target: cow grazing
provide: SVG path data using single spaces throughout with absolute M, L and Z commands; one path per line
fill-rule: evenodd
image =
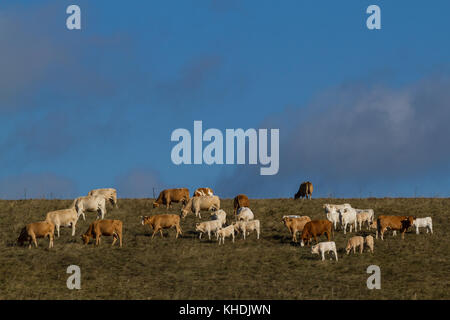
M 158 230 L 163 238 L 163 229 L 167 229 L 175 227 L 177 232 L 175 237 L 178 238 L 179 233 L 181 236 L 182 232 L 180 225 L 180 216 L 173 214 L 159 214 L 161 215 L 147 216 L 141 216 L 141 224 L 143 225 L 147 224 L 154 229 L 152 236 L 152 240 L 155 235 Z
M 349 239 L 347 243 L 346 250 L 347 255 L 349 254 L 352 249 L 354 254 L 355 252 L 356 254 L 356 248 L 359 247 L 359 252 L 362 253 L 363 253 L 364 245 L 364 238 L 361 236 L 354 236 Z
M 238 194 L 234 199 L 234 216 L 236 216 L 238 210 L 242 207 L 250 207 L 249 198 L 244 194 Z
M 106 202 L 104 196 L 83 196 L 75 199 L 72 205 L 75 209 L 77 211 L 78 217 L 81 215 L 83 216 L 83 220 L 85 220 L 85 212 L 97 212 L 97 219 L 103 219 L 106 212 Z
M 409 228 L 413 223 L 416 217 L 410 216 L 390 216 L 380 215 L 377 220 L 377 229 L 376 236 L 377 240 L 380 233 L 382 241 L 384 238 L 383 236 L 385 231 L 389 228 L 395 231 L 400 231 L 402 234 L 402 239 L 404 239 L 404 234 Z
M 260 221 L 258 220 L 253 220 L 249 221 L 238 221 L 235 223 L 233 225 L 235 229 L 236 233 L 242 232 L 244 240 L 246 239 L 246 235 L 248 235 L 252 231 L 256 231 L 257 237 L 257 239 L 259 239 L 260 233 Z
M 294 196 L 294 199 L 303 198 L 301 199 L 307 198 L 311 199 L 313 190 L 313 186 L 311 182 L 307 181 L 302 183 L 301 183 L 297 192 Z
M 54 230 L 55 226 L 51 222 L 47 221 L 39 221 L 41 222 L 36 222 L 28 224 L 22 229 L 17 241 L 19 245 L 23 245 L 24 242 L 29 241 L 29 248 L 31 248 L 33 242 L 36 248 L 38 246 L 37 242 L 37 238 L 44 238 L 49 237 L 49 248 L 53 248 L 54 234 Z
M 217 211 L 215 211 L 211 213 L 211 220 L 217 220 L 221 221 L 222 225 L 222 226 L 226 224 L 226 212 L 224 210 L 220 209 Z
M 88 196 L 100 196 L 104 197 L 106 201 L 110 201 L 111 204 L 116 208 L 118 208 L 117 199 L 117 190 L 113 188 L 103 188 L 101 189 L 97 189 L 91 190 L 88 194 Z
M 288 229 L 292 235 L 292 242 L 297 242 L 296 232 L 302 232 L 306 223 L 312 220 L 307 216 L 293 216 L 295 217 L 289 216 L 284 216 L 282 220 L 284 224 Z
M 235 229 L 233 225 L 231 225 L 224 228 L 219 229 L 216 233 L 216 240 L 219 240 L 219 246 L 220 244 L 220 243 L 224 244 L 224 241 L 226 237 L 232 237 L 232 241 L 234 244 L 235 236 Z
M 193 197 L 204 196 L 210 196 L 214 195 L 213 192 L 214 191 L 210 188 L 207 187 L 203 188 L 199 188 L 194 191 Z
M 196 224 L 196 231 L 199 232 L 199 238 L 200 240 L 203 233 L 207 233 L 208 235 L 209 240 L 211 240 L 211 232 L 217 232 L 221 227 L 222 229 L 222 224 L 220 220 L 212 220 L 203 222 Z
M 350 232 L 352 232 L 352 228 L 354 224 L 355 230 L 356 232 L 357 228 L 357 223 L 356 210 L 352 208 L 345 208 L 343 209 L 339 209 L 340 215 L 340 222 L 343 228 L 344 232 L 345 235 L 346 233 L 347 225 L 350 225 Z
M 301 237 L 301 246 L 305 246 L 304 245 L 309 243 L 312 237 L 314 237 L 315 242 L 317 243 L 317 237 L 323 235 L 321 234 L 326 234 L 327 236 L 328 241 L 330 241 L 332 229 L 332 224 L 330 221 L 326 220 L 314 220 L 306 223 L 303 229 Z
M 430 217 L 426 217 L 424 218 L 416 218 L 413 223 L 412 225 L 416 227 L 416 234 L 419 234 L 419 227 L 425 227 L 426 229 L 426 233 L 431 232 L 432 235 L 433 233 L 432 222 L 432 218 Z
M 243 220 L 244 221 L 254 220 L 254 215 L 250 208 L 246 207 L 240 207 L 237 213 L 236 220 L 239 221 Z
M 214 195 L 215 196 L 200 196 L 191 198 L 181 210 L 181 214 L 182 218 L 185 218 L 187 214 L 191 212 L 195 213 L 195 216 L 201 218 L 200 210 L 220 210 L 220 200 L 218 196 Z
M 156 201 L 153 202 L 153 208 L 159 207 L 161 205 L 166 205 L 166 209 L 168 209 L 172 206 L 172 202 L 176 203 L 180 202 L 184 205 L 185 203 L 189 201 L 190 197 L 189 196 L 189 190 L 186 188 L 177 188 L 175 189 L 166 189 L 160 192 L 160 193 Z
M 321 242 L 311 247 L 311 253 L 314 254 L 319 254 L 320 252 L 323 262 L 325 259 L 325 252 L 333 252 L 335 256 L 336 261 L 338 261 L 338 257 L 335 242 L 333 241 L 329 241 L 327 242 Z M 331 261 L 331 256 L 330 259 Z
M 53 211 L 48 212 L 46 216 L 46 221 L 48 221 L 55 225 L 57 232 L 58 239 L 60 236 L 60 227 L 71 227 L 72 229 L 72 236 L 76 235 L 75 234 L 75 227 L 78 219 L 78 215 L 74 207 L 71 208 Z
M 111 247 L 116 243 L 117 239 L 119 240 L 119 246 L 122 247 L 122 229 L 123 225 L 122 221 L 118 220 L 113 220 L 106 219 L 102 220 L 97 220 L 91 223 L 88 229 L 81 237 L 85 245 L 89 243 L 91 238 L 95 239 L 95 244 L 97 247 L 100 243 L 101 236 L 113 236 L 113 241 Z
M 372 254 L 374 251 L 374 241 L 373 236 L 369 235 L 364 238 L 364 242 L 369 248 Z

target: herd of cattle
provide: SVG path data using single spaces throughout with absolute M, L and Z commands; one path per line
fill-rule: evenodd
M 183 233 L 180 224 L 180 219 L 185 217 L 192 212 L 196 217 L 201 218 L 201 211 L 210 211 L 210 220 L 195 224 L 195 229 L 199 234 L 199 239 L 206 233 L 210 241 L 213 233 L 220 244 L 224 244 L 225 238 L 231 238 L 233 243 L 237 234 L 242 234 L 244 241 L 251 231 L 256 233 L 256 239 L 260 238 L 261 222 L 253 216 L 248 197 L 243 194 L 234 197 L 233 209 L 234 222 L 227 226 L 227 214 L 220 206 L 220 198 L 214 194 L 211 188 L 198 188 L 191 197 L 187 188 L 164 189 L 153 203 L 153 209 L 163 204 L 168 209 L 172 207 L 172 203 L 182 203 L 180 214 L 158 214 L 150 216 L 141 216 L 141 225 L 147 225 L 153 229 L 152 240 L 158 231 L 163 238 L 163 229 L 176 228 L 176 238 Z M 297 233 L 301 234 L 301 245 L 310 244 L 313 237 L 316 243 L 311 249 L 312 254 L 320 254 L 324 261 L 326 252 L 333 252 L 337 262 L 338 259 L 336 245 L 331 239 L 339 224 L 342 231 L 346 235 L 348 226 L 351 233 L 354 226 L 355 232 L 366 226 L 367 230 L 376 229 L 376 239 L 379 235 L 383 241 L 386 230 L 392 230 L 394 237 L 399 230 L 404 240 L 404 233 L 411 227 L 415 227 L 418 235 L 420 227 L 424 227 L 433 234 L 431 217 L 419 218 L 412 216 L 395 216 L 381 215 L 375 218 L 374 209 L 356 209 L 347 204 L 323 204 L 326 219 L 318 220 L 312 220 L 307 216 L 289 215 L 283 216 L 282 221 L 292 236 L 292 242 L 298 242 Z M 27 225 L 22 229 L 18 239 L 19 245 L 28 242 L 30 249 L 33 242 L 37 248 L 37 238 L 49 237 L 49 248 L 53 247 L 55 229 L 60 237 L 60 227 L 72 227 L 72 236 L 75 235 L 78 218 L 82 215 L 85 221 L 85 212 L 97 212 L 97 219 L 89 225 L 88 229 L 81 237 L 84 244 L 88 244 L 91 238 L 95 240 L 95 244 L 99 246 L 101 236 L 113 236 L 112 246 L 118 240 L 121 248 L 123 221 L 104 219 L 107 201 L 117 208 L 117 191 L 111 188 L 91 190 L 87 196 L 82 196 L 75 199 L 70 208 L 48 212 L 44 221 L 34 222 Z M 356 253 L 357 247 L 361 254 L 366 245 L 373 254 L 374 248 L 374 238 L 369 235 L 365 237 L 357 236 L 349 238 L 345 251 Z M 301 183 L 299 190 L 293 198 L 311 198 L 313 188 L 310 182 Z M 318 242 L 317 238 L 326 234 L 327 242 Z

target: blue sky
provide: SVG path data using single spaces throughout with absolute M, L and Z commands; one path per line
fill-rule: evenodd
M 45 1 L 17 1 L 0 3 L 0 173 L 0 198 L 9 199 L 26 197 L 52 197 L 72 198 L 99 187 L 116 187 L 120 197 L 150 197 L 154 188 L 211 186 L 223 198 L 245 193 L 252 197 L 292 197 L 301 181 L 310 180 L 314 183 L 316 196 L 334 195 L 340 197 L 379 196 L 450 195 L 450 173 L 447 123 L 450 118 L 450 48 L 447 18 L 450 7 L 449 1 L 434 1 L 432 6 L 424 1 L 269 1 L 205 0 L 201 1 Z M 259 176 L 259 166 L 175 165 L 171 163 L 171 132 L 177 128 L 193 129 L 193 120 L 203 120 L 203 128 L 280 128 L 280 170 L 276 176 Z M 72 3 L 81 7 L 82 30 L 66 30 L 66 9 Z M 366 29 L 366 8 L 371 4 L 380 5 L 382 30 Z

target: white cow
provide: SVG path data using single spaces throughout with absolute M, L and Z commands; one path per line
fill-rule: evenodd
M 413 227 L 414 225 L 416 228 L 416 234 L 419 234 L 419 227 L 426 227 L 426 233 L 431 232 L 431 234 L 433 234 L 432 223 L 432 218 L 430 217 L 426 217 L 424 218 L 416 218 L 413 223 Z
M 223 210 L 221 209 L 217 211 L 211 213 L 211 220 L 218 220 L 222 222 L 222 226 L 226 224 L 226 212 Z
M 337 224 L 340 220 L 340 215 L 335 207 L 330 207 L 328 212 L 326 212 L 326 216 L 329 221 L 333 223 L 334 227 L 334 230 L 336 230 L 337 226 Z
M 219 246 L 220 244 L 220 243 L 224 244 L 224 239 L 227 237 L 231 236 L 232 237 L 232 241 L 234 244 L 235 234 L 235 230 L 233 225 L 231 225 L 224 228 L 220 229 L 216 232 L 216 239 L 220 240 L 219 241 Z
M 209 220 L 211 221 L 206 221 L 201 223 L 197 223 L 196 226 L 196 232 L 197 230 L 200 234 L 199 233 L 199 238 L 200 240 L 203 233 L 207 233 L 208 235 L 209 240 L 211 240 L 211 232 L 217 232 L 222 226 L 222 224 L 220 220 Z
M 347 203 L 344 204 L 324 204 L 323 207 L 325 209 L 325 213 L 330 212 L 331 210 L 331 208 L 335 208 L 337 212 L 339 209 L 351 208 L 351 205 Z
M 244 221 L 254 220 L 254 215 L 250 208 L 246 207 L 241 207 L 237 212 L 236 220 L 239 221 L 243 220 Z
M 75 199 L 72 205 L 77 211 L 78 217 L 82 214 L 85 221 L 85 211 L 90 212 L 97 212 L 97 219 L 103 219 L 106 212 L 106 202 L 104 196 L 83 196 Z
M 251 220 L 249 221 L 239 221 L 234 224 L 233 225 L 235 229 L 236 233 L 242 232 L 244 240 L 246 239 L 246 235 L 249 235 L 251 231 L 256 231 L 257 235 L 257 239 L 259 239 L 260 233 L 260 221 L 258 220 Z
M 57 232 L 57 236 L 60 237 L 60 227 L 72 227 L 72 236 L 76 235 L 75 234 L 75 227 L 78 219 L 78 215 L 74 207 L 71 208 L 53 211 L 48 212 L 46 216 L 46 221 L 53 223 L 55 225 Z
M 117 193 L 116 189 L 112 188 L 104 188 L 102 189 L 97 189 L 91 190 L 88 194 L 88 196 L 100 196 L 104 197 L 106 201 L 110 201 L 112 205 L 118 208 L 117 201 Z
M 322 261 L 325 260 L 325 252 L 334 252 L 335 257 L 336 261 L 338 261 L 338 257 L 335 242 L 333 241 L 329 241 L 331 242 L 321 242 L 317 244 L 312 246 L 311 251 L 312 254 L 318 254 L 320 253 L 322 257 Z
M 352 208 L 351 208 L 344 208 L 346 209 L 341 209 L 339 210 L 340 214 L 340 222 L 343 228 L 344 232 L 346 235 L 346 231 L 347 225 L 350 225 L 350 232 L 352 232 L 352 227 L 354 224 L 356 232 L 357 228 L 356 210 Z

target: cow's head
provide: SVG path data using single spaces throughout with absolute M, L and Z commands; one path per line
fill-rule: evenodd
M 88 244 L 90 240 L 90 236 L 87 234 L 83 234 L 81 237 L 82 240 L 85 245 L 86 245 Z
M 314 254 L 319 254 L 319 245 L 317 244 L 311 247 L 311 253 Z
M 153 208 L 155 208 L 159 207 L 159 204 L 157 202 L 153 202 Z
M 141 216 L 141 223 L 142 225 L 149 224 L 151 220 L 151 217 L 149 216 Z
M 202 232 L 203 230 L 203 228 L 201 228 L 201 224 L 200 223 L 196 223 L 195 230 L 198 231 Z
M 184 219 L 189 212 L 189 210 L 184 208 L 182 208 L 180 214 L 180 216 Z

